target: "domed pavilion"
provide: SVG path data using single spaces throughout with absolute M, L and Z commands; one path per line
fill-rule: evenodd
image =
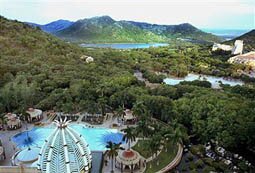
M 91 167 L 92 159 L 92 155 L 87 143 L 82 137 L 82 136 L 77 134 L 72 128 L 68 127 L 69 121 L 64 120 L 60 119 L 60 121 L 56 121 L 56 119 L 54 123 L 58 126 L 45 142 L 39 154 L 37 166 L 38 170 L 42 173 L 88 173 Z
M 16 114 L 11 113 L 7 113 L 5 116 L 6 119 L 7 117 L 7 125 L 8 129 L 12 130 L 21 128 L 21 121 L 17 116 Z
M 117 157 L 116 156 L 116 161 L 117 161 L 116 165 L 123 173 L 123 171 L 126 172 L 126 171 L 130 172 L 130 171 L 132 172 L 140 169 L 143 163 L 143 161 L 139 153 L 133 150 L 126 150 L 122 151 L 119 151 L 119 153 Z
M 35 122 L 39 121 L 43 118 L 43 114 L 42 110 L 38 109 L 30 108 L 25 112 L 29 114 L 28 122 Z

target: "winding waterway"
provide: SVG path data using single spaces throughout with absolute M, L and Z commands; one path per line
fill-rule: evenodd
M 206 75 L 190 73 L 188 75 L 182 78 L 171 77 L 171 76 L 164 79 L 164 83 L 171 85 L 176 85 L 183 81 L 189 81 L 200 80 L 204 80 L 208 81 L 212 84 L 212 88 L 220 88 L 220 83 L 225 84 L 227 84 L 231 86 L 242 85 L 244 84 L 244 82 L 240 80 L 231 78 L 230 77 L 226 78 L 225 77 L 221 77 Z

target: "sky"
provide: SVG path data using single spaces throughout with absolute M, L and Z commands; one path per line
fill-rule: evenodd
M 233 29 L 255 29 L 255 1 L 251 0 L 0 0 L 0 15 L 10 19 L 16 19 L 20 21 L 31 22 L 41 24 L 45 24 L 60 19 L 65 19 L 73 21 L 96 16 L 108 15 L 117 20 L 129 20 L 160 24 L 171 24 L 190 23 L 199 28 Z

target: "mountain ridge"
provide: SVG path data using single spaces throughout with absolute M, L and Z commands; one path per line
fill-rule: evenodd
M 201 30 L 188 23 L 184 23 L 177 25 L 166 25 L 154 24 L 143 22 L 138 22 L 126 20 L 115 20 L 109 16 L 96 16 L 96 17 L 81 19 L 74 22 L 69 21 L 69 26 L 64 27 L 60 29 L 53 31 L 48 29 L 54 22 L 44 25 L 38 26 L 43 30 L 47 32 L 51 33 L 65 40 L 73 42 L 98 43 L 120 43 L 127 42 L 125 43 L 145 42 L 143 43 L 152 42 L 168 42 L 172 39 L 180 38 L 185 39 L 199 40 L 206 42 L 217 42 L 222 41 L 220 38 L 212 34 L 204 32 Z M 59 21 L 55 21 L 56 24 Z
M 48 33 L 54 33 L 66 28 L 73 24 L 74 22 L 68 20 L 60 19 L 46 24 L 44 25 L 42 25 L 34 23 L 27 22 L 25 22 L 31 26 L 38 27 L 42 29 L 44 31 Z

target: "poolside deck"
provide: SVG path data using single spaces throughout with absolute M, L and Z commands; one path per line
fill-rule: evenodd
M 12 166 L 11 163 L 11 159 L 14 154 L 19 150 L 16 146 L 11 140 L 12 137 L 17 134 L 24 131 L 32 129 L 34 126 L 34 124 L 33 124 L 22 122 L 22 127 L 20 129 L 14 130 L 10 130 L 0 131 L 0 138 L 2 142 L 3 146 L 5 150 L 6 158 L 5 160 L 0 161 L 0 166 Z M 43 119 L 40 121 L 45 123 L 47 122 L 47 118 L 45 114 L 43 114 Z
M 6 159 L 1 161 L 0 162 L 0 166 L 11 166 L 11 159 L 14 154 L 20 149 L 18 148 L 17 148 L 16 144 L 12 142 L 11 138 L 15 135 L 21 132 L 32 129 L 34 126 L 34 124 L 33 124 L 22 122 L 22 127 L 19 129 L 10 131 L 4 130 L 6 131 L 0 131 L 0 138 L 5 149 Z M 117 119 L 111 115 L 106 119 L 105 120 L 103 124 L 96 125 L 92 125 L 88 123 L 82 121 L 82 119 L 84 115 L 80 115 L 80 116 L 76 122 L 72 122 L 72 123 L 77 124 L 84 125 L 88 127 L 94 128 L 101 127 L 108 128 L 112 128 L 112 124 L 117 123 Z M 52 120 L 52 119 L 47 117 L 46 113 L 43 113 L 43 119 L 39 122 L 41 122 L 46 125 L 47 125 L 51 124 Z M 116 129 L 120 130 L 126 128 L 126 127 L 124 124 L 123 126 L 119 126 L 114 129 Z

